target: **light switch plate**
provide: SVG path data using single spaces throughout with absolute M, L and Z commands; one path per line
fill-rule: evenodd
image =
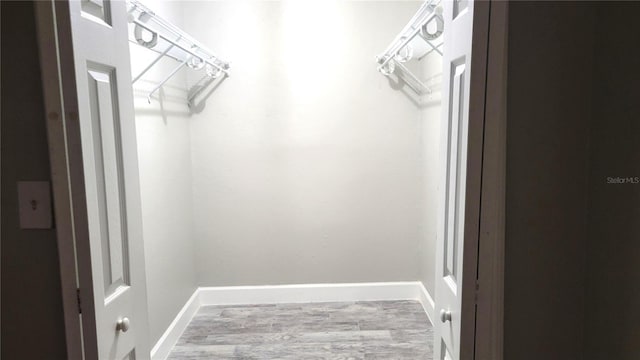
M 19 181 L 18 186 L 19 216 L 21 229 L 48 229 L 52 228 L 52 213 L 51 202 L 50 183 L 47 181 Z

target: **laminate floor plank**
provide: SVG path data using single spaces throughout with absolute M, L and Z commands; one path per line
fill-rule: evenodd
M 232 359 L 237 360 L 316 360 L 433 360 L 433 329 L 420 304 L 414 301 L 374 301 L 370 302 L 351 302 L 222 306 L 204 306 L 196 314 L 167 359 L 176 360 Z

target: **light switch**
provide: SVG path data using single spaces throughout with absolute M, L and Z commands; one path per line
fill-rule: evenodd
M 50 183 L 47 181 L 19 181 L 18 186 L 19 216 L 21 229 L 48 229 L 52 228 L 52 211 L 51 204 Z

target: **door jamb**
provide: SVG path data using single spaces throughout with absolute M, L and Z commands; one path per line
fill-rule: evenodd
M 59 259 L 67 357 L 72 360 L 98 359 L 97 338 L 91 272 L 81 273 L 79 269 L 91 269 L 86 201 L 84 194 L 84 177 L 78 116 L 72 40 L 68 1 L 51 0 L 47 1 L 33 1 L 36 18 L 43 95 L 47 117 L 47 130 L 54 205 L 55 221 Z
M 503 360 L 504 328 L 503 324 L 504 304 L 504 295 L 505 199 L 506 172 L 507 80 L 508 1 L 491 0 L 488 40 L 485 105 L 485 124 L 482 161 L 482 185 L 481 192 L 480 225 L 478 237 L 478 260 L 475 343 L 474 360 Z

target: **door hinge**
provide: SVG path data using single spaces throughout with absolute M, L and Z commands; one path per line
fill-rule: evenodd
M 77 297 L 78 314 L 82 314 L 81 299 L 80 294 L 80 290 L 81 289 L 77 288 L 77 293 L 76 291 Z
M 478 302 L 480 287 L 479 281 L 476 278 L 475 285 L 475 293 L 474 295 L 476 305 Z

